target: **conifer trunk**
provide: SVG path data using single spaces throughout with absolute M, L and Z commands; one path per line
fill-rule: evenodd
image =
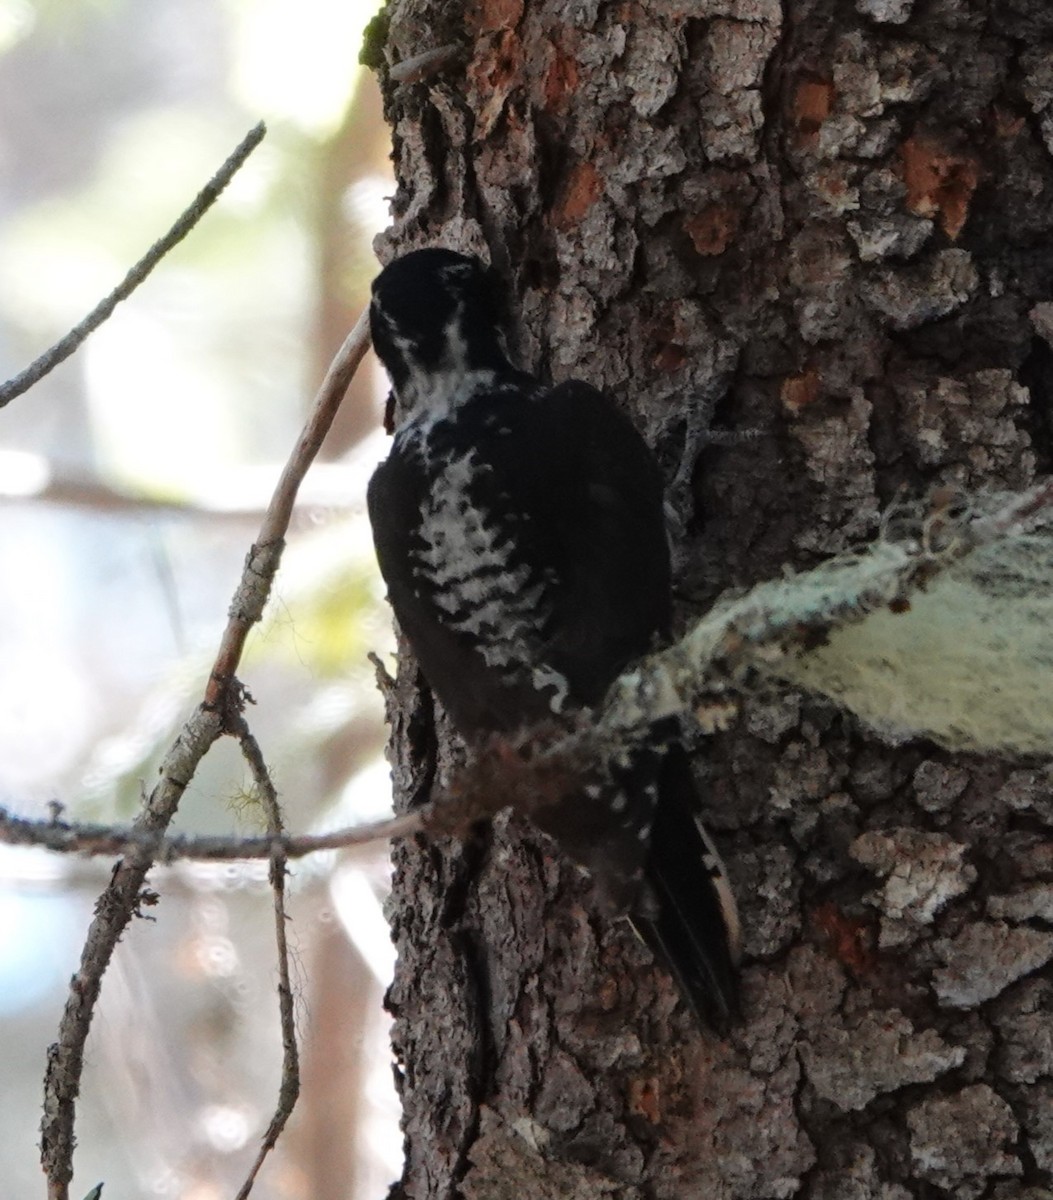
M 1021 488 L 1049 468 L 1053 349 L 1053 7 L 1044 0 L 649 0 L 602 4 L 597 0 L 392 0 L 372 49 L 395 63 L 448 43 L 456 49 L 405 83 L 382 76 L 399 183 L 382 257 L 436 243 L 492 260 L 510 282 L 519 314 L 519 360 L 559 380 L 574 375 L 607 390 L 626 408 L 661 457 L 676 510 L 677 598 L 685 621 L 719 595 L 868 540 L 900 488 L 915 496 L 938 484 Z M 400 962 L 392 995 L 408 1161 L 393 1195 L 422 1200 L 618 1200 L 1047 1198 L 1053 1195 L 1053 801 L 1046 767 L 949 755 L 922 741 L 892 749 L 825 704 L 786 696 L 746 706 L 727 732 L 698 740 L 696 758 L 713 828 L 740 899 L 745 932 L 744 1019 L 727 1040 L 698 1035 L 669 982 L 625 925 L 607 925 L 589 908 L 587 883 L 517 817 L 504 817 L 472 843 L 398 847 L 393 921 Z M 390 704 L 394 777 L 403 806 L 424 799 L 458 752 L 406 656 Z M 758 434 L 731 444 L 703 437 L 709 408 L 719 428 Z

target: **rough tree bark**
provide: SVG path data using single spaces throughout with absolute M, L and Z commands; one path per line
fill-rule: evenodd
M 1053 240 L 1053 7 L 1045 0 L 569 0 L 391 0 L 373 46 L 394 63 L 450 42 L 460 49 L 408 83 L 382 76 L 400 186 L 382 255 L 438 243 L 490 258 L 514 284 L 522 360 L 559 378 L 581 376 L 618 397 L 660 454 L 678 513 L 678 594 L 685 619 L 718 595 L 869 539 L 900 487 L 917 496 L 936 483 L 1020 487 L 1050 468 Z M 1046 766 L 951 756 L 922 741 L 891 749 L 828 706 L 787 695 L 746 707 L 728 732 L 698 741 L 697 766 L 744 914 L 746 1019 L 726 1041 L 698 1036 L 669 983 L 627 929 L 598 921 L 576 872 L 511 816 L 471 844 L 399 847 L 393 913 L 400 967 L 391 993 L 409 1159 L 395 1195 L 424 1200 L 807 1197 L 816 1200 L 1053 1196 L 1053 802 Z M 406 658 L 389 699 L 395 781 L 404 805 L 422 798 L 458 752 Z M 706 406 L 714 403 L 719 427 L 760 433 L 735 445 L 700 440 Z

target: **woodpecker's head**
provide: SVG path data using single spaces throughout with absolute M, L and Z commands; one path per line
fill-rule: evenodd
M 476 388 L 492 382 L 496 374 L 510 369 L 501 332 L 503 304 L 491 274 L 478 259 L 437 248 L 414 251 L 392 261 L 373 282 L 370 317 L 373 345 L 391 379 L 399 420 L 426 410 L 437 413 L 454 407 Z

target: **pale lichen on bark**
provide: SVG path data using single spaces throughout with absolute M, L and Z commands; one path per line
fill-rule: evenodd
M 865 899 L 882 913 L 879 944 L 882 948 L 902 945 L 915 941 L 949 902 L 968 891 L 977 878 L 976 869 L 965 860 L 966 846 L 943 834 L 907 829 L 894 829 L 887 832 L 869 831 L 855 840 L 850 848 L 852 857 L 885 879 L 883 888 Z
M 1053 934 L 1040 929 L 1021 927 L 1015 928 L 1002 921 L 979 921 L 967 925 L 955 936 L 936 942 L 934 949 L 944 965 L 933 971 L 933 986 L 940 1003 L 948 1007 L 972 1009 L 1000 994 L 1013 982 L 1031 973 L 1053 959 Z
M 873 1011 L 865 1007 L 848 1017 L 832 1012 L 821 1023 L 817 1022 L 811 1036 L 802 1048 L 802 1059 L 808 1078 L 818 1097 L 845 1111 L 861 1111 L 877 1097 L 894 1091 L 908 1084 L 928 1082 L 961 1065 L 965 1058 L 964 1049 L 950 1045 L 931 1029 L 917 1031 L 909 1019 L 897 1009 Z
M 936 1185 L 965 1200 L 974 1200 L 983 1193 L 992 1177 L 1021 1175 L 1023 1170 L 1020 1160 L 1010 1148 L 1020 1135 L 1019 1126 L 1010 1106 L 987 1084 L 975 1084 L 947 1096 L 937 1096 L 912 1106 L 907 1114 L 912 1162 L 918 1178 Z M 948 1141 L 948 1131 L 954 1129 L 954 1141 Z

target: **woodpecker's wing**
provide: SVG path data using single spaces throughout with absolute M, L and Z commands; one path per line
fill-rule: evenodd
M 646 652 L 669 625 L 670 573 L 659 471 L 645 443 L 627 418 L 605 396 L 584 384 L 572 382 L 543 393 L 512 384 L 477 394 L 460 409 L 417 434 L 400 435 L 369 485 L 369 507 L 378 557 L 395 613 L 430 683 L 462 730 L 514 729 L 551 714 L 554 708 L 595 703 L 628 661 Z
M 552 432 L 565 446 L 564 457 L 554 465 L 552 486 L 546 489 L 546 517 L 560 556 L 559 589 L 546 652 L 547 660 L 570 681 L 572 695 L 578 703 L 595 704 L 625 666 L 668 637 L 671 620 L 671 574 L 661 475 L 653 455 L 631 421 L 603 394 L 580 381 L 569 381 L 554 388 L 542 401 Z
M 666 752 L 659 782 L 659 794 L 644 871 L 644 885 L 630 918 L 634 927 L 672 977 L 700 1023 L 724 1030 L 738 1013 L 737 967 L 740 955 L 740 927 L 736 903 L 720 856 L 701 821 L 696 785 L 684 747 L 674 743 Z

